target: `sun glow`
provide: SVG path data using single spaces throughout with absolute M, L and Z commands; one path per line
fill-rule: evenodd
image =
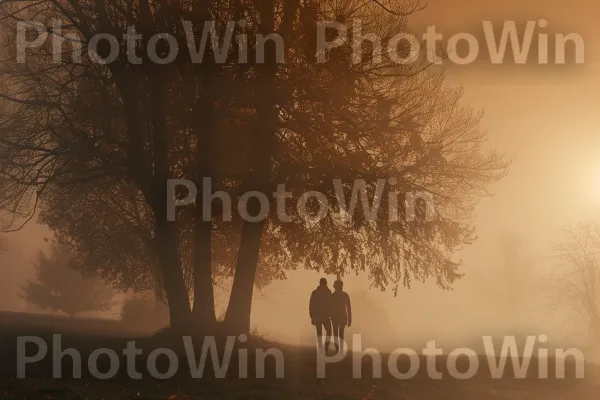
M 600 166 L 597 166 L 594 170 L 592 175 L 591 178 L 591 182 L 588 183 L 589 187 L 590 197 L 596 202 L 600 201 Z

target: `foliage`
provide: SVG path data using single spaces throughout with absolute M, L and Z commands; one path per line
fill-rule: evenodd
M 79 313 L 91 311 L 108 311 L 113 305 L 114 291 L 109 287 L 97 276 L 83 276 L 68 245 L 54 243 L 49 257 L 40 251 L 35 267 L 37 279 L 28 281 L 22 288 L 22 297 L 29 303 L 43 310 L 56 311 L 61 311 L 71 316 Z
M 32 218 L 41 199 L 41 219 L 69 240 L 86 259 L 86 265 L 121 286 L 166 293 L 173 325 L 190 322 L 190 297 L 199 322 L 215 325 L 214 284 L 222 276 L 234 278 L 225 323 L 248 332 L 254 286 L 285 277 L 286 270 L 303 267 L 338 275 L 366 270 L 375 287 L 397 290 L 415 280 L 434 279 L 440 288 L 447 289 L 461 276 L 454 253 L 473 239 L 474 229 L 469 222 L 475 204 L 504 173 L 507 163 L 502 154 L 484 147 L 486 135 L 479 127 L 480 115 L 460 104 L 462 91 L 444 86 L 443 75 L 429 70 L 425 59 L 404 66 L 385 56 L 376 66 L 368 53 L 361 63 L 352 63 L 352 40 L 328 53 L 328 63 L 316 62 L 317 21 L 337 21 L 348 25 L 361 18 L 364 30 L 380 35 L 385 49 L 394 35 L 407 31 L 407 17 L 421 6 L 415 1 L 378 2 L 295 0 L 194 0 L 171 3 L 149 1 L 43 0 L 24 6 L 18 2 L 1 5 L 7 55 L 0 64 L 4 79 L 0 87 L 0 126 L 4 132 L 0 148 L 0 208 L 8 212 L 7 227 Z M 77 33 L 86 46 L 96 33 L 118 32 L 121 50 L 127 48 L 123 34 L 128 26 L 137 25 L 144 39 L 136 47 L 143 64 L 131 64 L 122 51 L 115 62 L 99 65 L 85 52 L 81 63 L 74 63 L 68 49 L 57 63 L 49 45 L 28 51 L 26 64 L 17 63 L 14 46 L 16 22 L 31 18 L 48 25 L 55 18 L 69 22 L 65 33 Z M 227 22 L 244 18 L 247 24 L 235 26 L 235 33 L 247 35 L 249 54 L 260 54 L 257 36 L 279 32 L 285 44 L 284 63 L 278 63 L 272 40 L 264 49 L 265 62 L 239 63 L 240 45 L 233 43 L 224 64 L 214 63 L 214 50 L 206 46 L 203 64 L 193 64 L 183 50 L 172 64 L 154 65 L 145 51 L 153 34 L 170 32 L 180 44 L 188 41 L 181 21 L 190 19 L 198 27 L 213 20 L 220 40 L 228 32 Z M 215 205 L 209 215 L 200 201 L 177 213 L 177 222 L 167 222 L 167 179 L 191 179 L 202 189 L 202 177 L 212 178 L 211 190 L 228 192 L 234 206 L 246 191 L 259 191 L 274 205 L 277 185 L 284 184 L 293 197 L 286 202 L 291 221 L 284 221 L 271 210 L 264 222 L 243 222 L 235 212 L 232 221 L 224 221 L 224 210 Z M 363 179 L 372 198 L 377 180 L 394 178 L 397 184 L 384 190 L 376 219 L 371 221 L 359 210 L 346 219 L 332 181 L 340 178 L 347 198 L 356 179 Z M 398 204 L 404 204 L 407 192 L 424 191 L 434 197 L 435 213 L 433 220 L 410 220 L 402 206 L 397 219 L 391 217 L 388 193 L 398 192 Z M 331 211 L 318 225 L 306 223 L 294 210 L 301 195 L 309 190 L 324 193 Z M 200 43 L 201 30 L 191 33 L 196 43 Z M 248 204 L 250 214 L 256 214 L 258 204 Z M 308 204 L 312 214 L 322 203 Z

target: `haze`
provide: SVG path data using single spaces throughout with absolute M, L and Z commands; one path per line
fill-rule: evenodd
M 382 348 L 399 347 L 407 342 L 424 343 L 431 338 L 458 340 L 478 335 L 513 331 L 518 328 L 529 329 L 534 334 L 547 333 L 556 341 L 585 339 L 564 326 L 562 317 L 544 307 L 547 302 L 542 284 L 555 263 L 550 251 L 552 243 L 561 238 L 561 228 L 600 215 L 600 71 L 600 33 L 597 23 L 600 5 L 587 0 L 559 1 L 477 1 L 431 0 L 428 8 L 412 20 L 415 26 L 423 21 L 446 32 L 477 32 L 482 20 L 502 21 L 546 18 L 553 31 L 576 32 L 584 36 L 586 47 L 586 63 L 582 66 L 492 66 L 484 62 L 469 66 L 448 66 L 448 84 L 464 86 L 464 103 L 486 112 L 481 126 L 489 132 L 489 147 L 498 147 L 514 158 L 508 176 L 492 188 L 495 195 L 482 201 L 478 207 L 475 223 L 479 239 L 456 256 L 463 259 L 464 278 L 456 283 L 453 291 L 443 292 L 432 283 L 415 283 L 411 289 L 401 289 L 397 297 L 390 292 L 371 291 L 366 276 L 344 276 L 345 288 L 354 301 L 355 324 L 347 333 L 360 332 L 367 334 L 367 343 Z M 308 314 L 308 298 L 322 275 L 303 271 L 289 272 L 287 280 L 276 282 L 257 294 L 252 314 L 252 325 L 262 334 L 282 342 L 309 343 L 314 332 Z M 18 295 L 19 287 L 32 273 L 32 263 L 38 249 L 45 249 L 50 232 L 44 226 L 29 224 L 22 231 L 5 236 L 9 242 L 8 253 L 2 256 L 0 311 L 24 311 L 28 308 Z M 522 294 L 514 311 L 509 304 L 514 288 L 503 263 L 500 237 L 511 234 L 518 235 L 522 244 L 522 260 L 527 261 L 527 268 L 519 272 L 517 279 Z M 118 310 L 102 314 L 106 318 L 118 318 Z M 221 298 L 218 309 L 224 310 L 226 299 Z M 337 277 L 326 276 L 331 284 Z

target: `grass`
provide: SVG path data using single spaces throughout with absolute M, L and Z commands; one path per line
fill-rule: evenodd
M 363 379 L 353 379 L 351 354 L 342 362 L 328 366 L 326 379 L 316 379 L 315 349 L 269 343 L 262 339 L 249 341 L 256 347 L 279 347 L 285 356 L 285 378 L 275 379 L 273 365 L 268 365 L 266 379 L 237 379 L 237 364 L 235 356 L 230 368 L 231 377 L 220 379 L 211 378 L 191 379 L 182 349 L 174 338 L 132 336 L 131 332 L 119 329 L 118 323 L 109 322 L 103 327 L 103 321 L 66 321 L 59 319 L 14 314 L 0 315 L 0 399 L 57 400 L 135 399 L 139 400 L 284 399 L 345 399 L 374 400 L 378 399 L 417 400 L 597 400 L 600 393 L 600 373 L 596 367 L 587 365 L 585 379 L 577 380 L 570 375 L 566 380 L 539 380 L 534 366 L 528 379 L 520 380 L 512 378 L 497 380 L 490 378 L 486 368 L 481 368 L 482 373 L 471 380 L 460 381 L 450 377 L 445 368 L 445 359 L 440 357 L 438 368 L 445 375 L 443 380 L 432 380 L 426 374 L 422 363 L 421 373 L 411 380 L 399 380 L 387 374 L 386 357 L 383 357 L 383 377 L 379 379 L 370 378 L 371 371 L 369 363 L 365 360 Z M 180 373 L 170 379 L 162 381 L 147 377 L 137 381 L 121 375 L 107 381 L 90 378 L 58 380 L 52 379 L 52 365 L 49 357 L 27 370 L 27 379 L 15 379 L 16 337 L 26 335 L 40 336 L 50 343 L 53 333 L 63 333 L 63 347 L 73 347 L 79 350 L 84 361 L 93 349 L 101 347 L 123 350 L 128 340 L 136 340 L 137 347 L 143 349 L 145 355 L 157 347 L 173 347 L 181 357 Z M 144 357 L 140 356 L 135 368 L 146 373 Z M 63 365 L 65 376 L 70 375 L 70 366 L 67 361 Z M 157 369 L 165 371 L 169 365 L 160 362 Z M 99 370 L 108 370 L 107 366 L 99 361 Z M 408 365 L 401 363 L 400 370 L 407 371 Z M 250 365 L 254 365 L 252 354 L 249 355 Z M 255 376 L 250 367 L 249 376 Z M 488 365 L 482 360 L 482 366 Z

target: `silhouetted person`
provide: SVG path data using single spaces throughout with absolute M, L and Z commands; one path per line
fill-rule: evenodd
M 326 342 L 325 351 L 327 351 L 331 342 L 331 292 L 327 285 L 327 280 L 321 277 L 319 286 L 311 293 L 309 308 L 309 313 L 312 323 L 316 328 L 319 348 L 323 348 L 322 335 L 323 326 L 325 328 L 326 336 Z
M 341 280 L 337 280 L 333 285 L 335 290 L 331 296 L 331 318 L 336 351 L 340 351 L 341 346 L 343 346 L 344 332 L 346 326 L 351 326 L 352 322 L 351 302 L 348 294 L 343 291 L 343 283 Z

